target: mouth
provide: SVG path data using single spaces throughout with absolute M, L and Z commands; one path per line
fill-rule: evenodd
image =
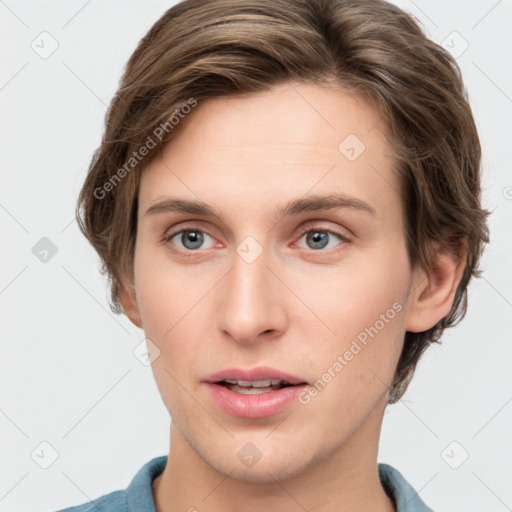
M 268 392 L 290 386 L 308 384 L 305 379 L 271 367 L 261 366 L 248 369 L 238 368 L 230 368 L 211 374 L 204 379 L 205 382 L 223 385 L 232 391 L 247 394 L 258 394 Z
M 232 380 L 227 379 L 216 382 L 218 384 L 225 387 L 230 391 L 237 393 L 249 395 L 255 395 L 273 392 L 294 385 L 286 381 L 275 379 L 269 379 L 254 381 Z
M 298 394 L 309 384 L 306 380 L 270 367 L 258 367 L 250 369 L 230 368 L 210 375 L 202 381 L 207 385 L 215 404 L 229 415 L 246 418 L 261 418 L 273 416 L 291 407 Z

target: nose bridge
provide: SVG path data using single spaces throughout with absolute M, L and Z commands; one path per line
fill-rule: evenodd
M 256 339 L 259 334 L 268 331 L 280 332 L 284 329 L 285 315 L 283 305 L 279 298 L 283 295 L 275 288 L 280 286 L 278 281 L 268 267 L 270 255 L 253 237 L 248 237 L 237 246 L 236 251 L 233 255 L 233 266 L 224 285 L 222 306 L 218 316 L 221 330 L 225 332 L 238 341 L 250 341 Z

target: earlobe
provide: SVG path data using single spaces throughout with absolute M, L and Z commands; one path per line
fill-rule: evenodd
M 434 244 L 435 256 L 432 267 L 427 274 L 424 270 L 417 270 L 411 293 L 411 298 L 406 325 L 406 330 L 412 332 L 422 332 L 428 330 L 449 314 L 452 307 L 456 291 L 462 276 L 465 266 L 465 252 L 467 240 L 463 239 L 460 244 L 457 253 L 453 253 L 446 247 L 441 247 L 438 243 Z
M 142 323 L 139 310 L 136 299 L 135 288 L 133 285 L 127 285 L 123 283 L 120 287 L 118 294 L 119 300 L 121 304 L 126 315 L 134 325 L 142 329 Z

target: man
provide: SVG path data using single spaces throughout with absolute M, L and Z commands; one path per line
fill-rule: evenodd
M 113 310 L 125 313 L 146 335 L 149 351 L 158 353 L 152 364 L 157 385 L 171 417 L 169 454 L 146 463 L 126 491 L 118 491 L 72 510 L 150 511 L 171 512 L 180 510 L 243 511 L 423 511 L 430 510 L 396 468 L 376 462 L 384 407 L 402 397 L 423 351 L 463 316 L 468 281 L 478 274 L 478 261 L 487 238 L 486 213 L 480 206 L 480 146 L 457 66 L 445 51 L 425 37 L 412 19 L 399 9 L 383 1 L 229 0 L 188 0 L 169 9 L 142 40 L 130 60 L 108 115 L 104 138 L 95 155 L 79 199 L 78 217 L 81 229 L 99 253 L 111 284 Z

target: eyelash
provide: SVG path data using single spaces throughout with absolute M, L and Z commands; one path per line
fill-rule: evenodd
M 176 254 L 186 257 L 192 257 L 196 256 L 200 249 L 194 250 L 196 251 L 190 250 L 184 251 L 176 248 L 173 244 L 168 244 L 175 236 L 186 231 L 195 231 L 209 236 L 210 238 L 215 239 L 205 231 L 194 226 L 186 226 L 169 234 L 164 236 L 162 242 L 168 245 L 170 250 Z M 322 252 L 328 255 L 332 250 L 336 251 L 338 246 L 350 242 L 350 238 L 336 231 L 317 226 L 312 226 L 301 232 L 301 233 L 297 240 L 299 240 L 305 235 L 311 232 L 318 232 L 327 233 L 340 239 L 340 243 L 336 248 L 324 251 L 323 249 L 309 249 L 315 253 Z

